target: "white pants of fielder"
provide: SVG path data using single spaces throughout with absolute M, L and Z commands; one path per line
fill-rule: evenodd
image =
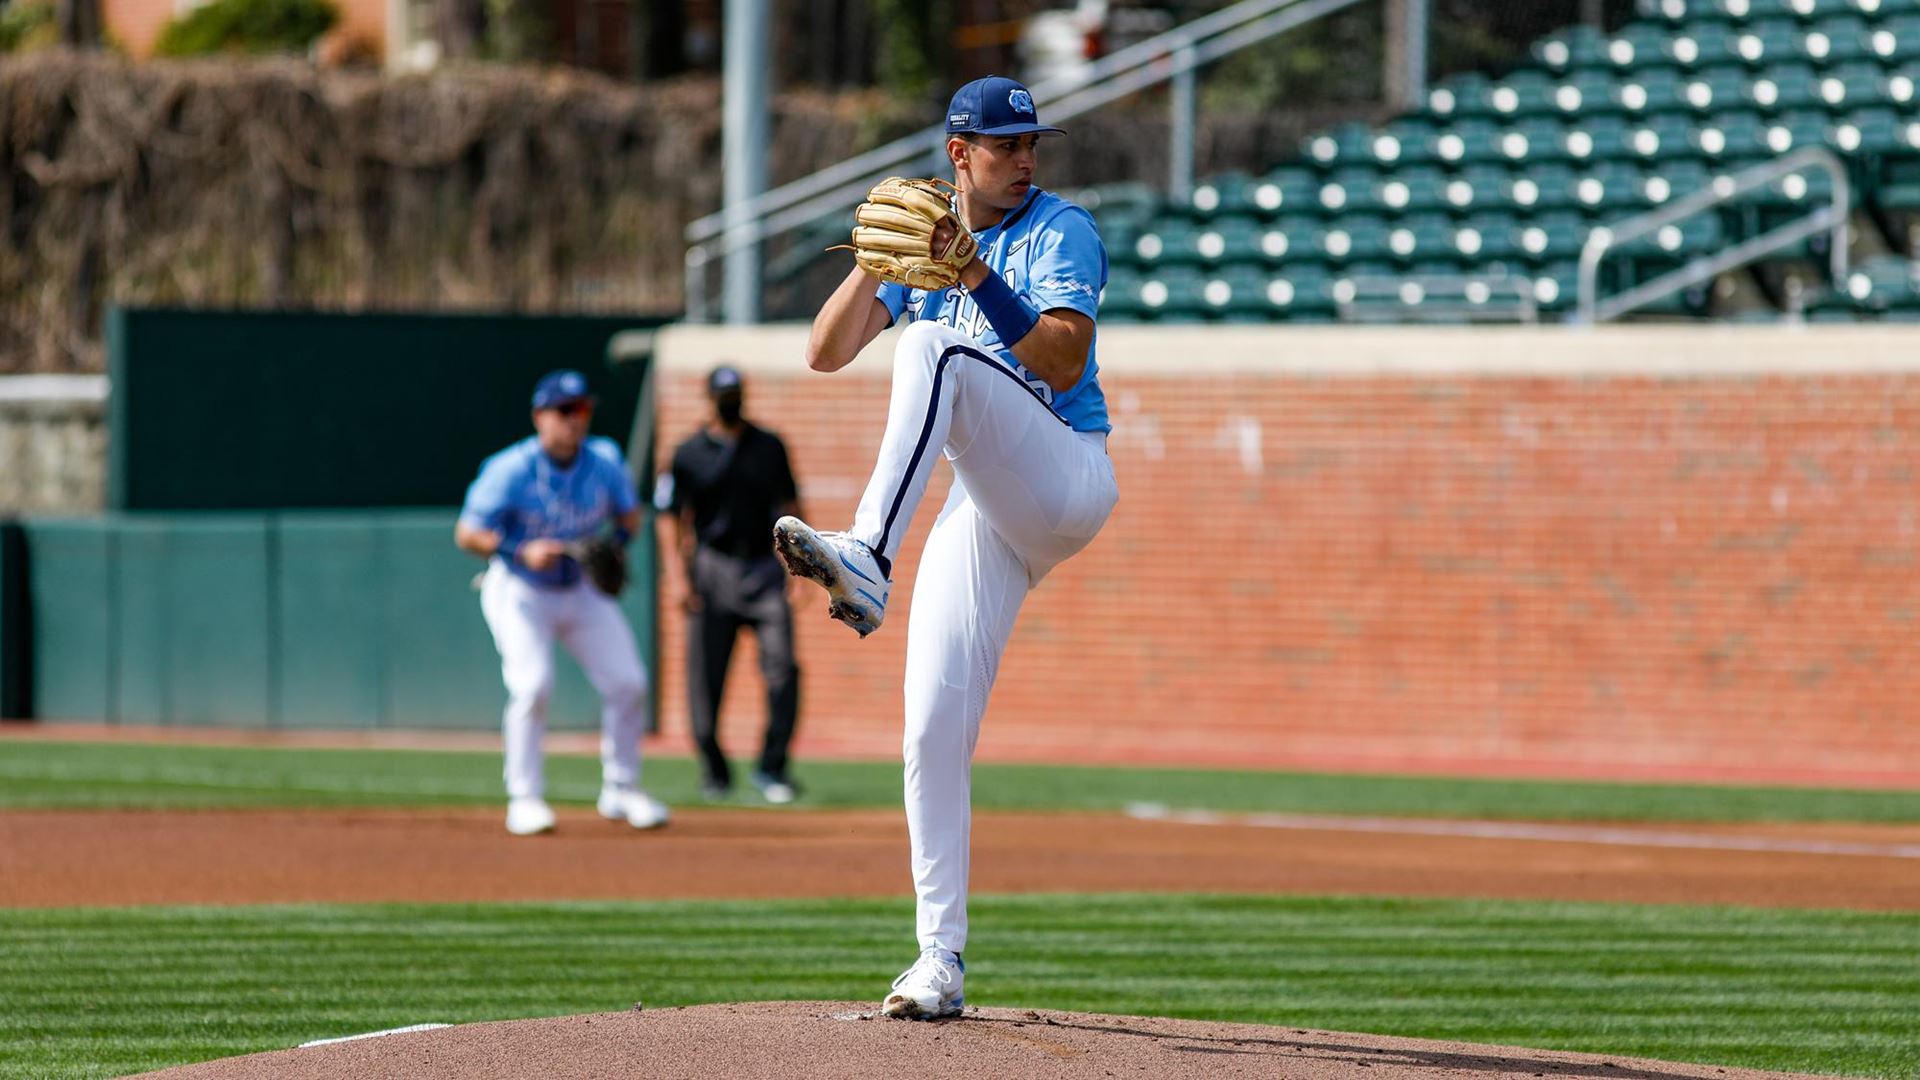
M 1075 432 L 1055 415 L 1014 372 L 971 338 L 936 323 L 914 323 L 905 330 L 896 348 L 888 421 L 875 472 L 863 496 L 850 534 L 893 561 L 939 455 L 951 460 L 956 479 L 928 539 L 914 586 L 908 629 L 905 681 L 905 792 L 920 945 L 963 952 L 967 935 L 971 763 L 987 699 L 1022 601 L 1051 569 L 1086 546 L 1105 523 L 1118 497 L 1103 434 Z
M 508 700 L 503 717 L 506 789 L 510 798 L 544 797 L 543 738 L 555 675 L 554 644 L 557 640 L 569 650 L 602 700 L 601 755 L 604 785 L 637 787 L 640 769 L 639 742 L 648 718 L 649 688 L 630 625 L 614 601 L 584 580 L 570 589 L 549 590 L 533 587 L 495 559 L 490 563 L 481 587 L 481 607 L 500 656 Z

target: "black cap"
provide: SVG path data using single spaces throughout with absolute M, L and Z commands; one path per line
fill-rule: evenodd
M 729 392 L 740 393 L 742 389 L 743 381 L 741 373 L 734 367 L 723 365 L 713 369 L 708 378 L 708 392 L 710 397 L 717 397 Z

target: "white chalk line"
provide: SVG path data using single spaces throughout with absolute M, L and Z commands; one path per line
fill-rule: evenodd
M 1236 826 L 1313 831 L 1332 831 L 1577 843 L 1621 846 L 1920 859 L 1920 844 L 1891 844 L 1710 834 L 1553 824 L 1331 816 L 1295 814 L 1227 814 L 1198 810 L 1175 810 L 1154 803 L 1130 803 L 1125 812 L 1135 819 L 1207 826 Z
M 377 1031 L 345 1036 L 313 1040 L 299 1044 L 299 1048 L 306 1048 L 352 1041 L 450 1027 L 447 1023 L 430 1022 Z

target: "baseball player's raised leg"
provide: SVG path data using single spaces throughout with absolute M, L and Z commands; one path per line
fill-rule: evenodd
M 1034 579 L 1084 545 L 1099 529 L 1114 503 L 1114 483 L 1102 436 L 1077 433 L 1060 420 L 1019 376 L 967 336 L 939 324 L 921 323 L 908 328 L 897 347 L 888 427 L 873 475 L 862 499 L 851 534 L 890 561 L 895 556 L 939 454 L 948 456 L 982 514 L 1034 569 Z
M 542 739 L 554 677 L 552 612 L 546 610 L 539 593 L 497 565 L 486 573 L 482 589 L 482 609 L 501 658 L 503 680 L 509 698 L 503 715 L 506 789 L 511 798 L 541 798 L 544 794 Z
M 582 586 L 567 594 L 571 609 L 559 629 L 560 638 L 576 658 L 602 701 L 601 753 L 603 780 L 599 809 L 604 817 L 624 819 L 639 829 L 666 824 L 667 808 L 640 789 L 640 739 L 648 719 L 649 689 L 646 673 L 640 662 L 632 630 L 616 603 L 594 588 Z

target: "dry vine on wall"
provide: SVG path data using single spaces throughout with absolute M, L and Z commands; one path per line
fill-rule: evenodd
M 472 67 L 414 79 L 318 69 L 296 61 L 213 61 L 133 65 L 110 58 L 55 53 L 10 59 L 0 70 L 0 309 L 0 371 L 100 371 L 102 314 L 109 304 L 554 312 L 657 312 L 680 307 L 683 223 L 711 209 L 719 121 L 713 86 L 696 83 L 641 89 L 574 72 Z

